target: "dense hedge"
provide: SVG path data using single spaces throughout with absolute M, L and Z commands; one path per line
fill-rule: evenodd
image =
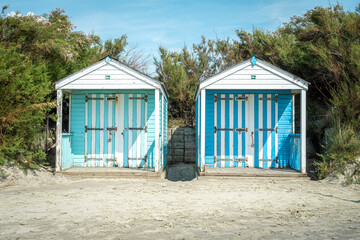
M 143 70 L 146 64 L 145 59 L 138 59 L 138 51 L 133 48 L 127 49 L 127 40 L 125 35 L 111 41 L 102 42 L 98 36 L 76 31 L 63 9 L 57 9 L 42 16 L 30 14 L 26 16 L 19 13 L 9 15 L 5 13 L 8 7 L 4 6 L 0 18 L 0 164 L 3 165 L 8 160 L 18 163 L 22 166 L 29 167 L 35 167 L 44 161 L 46 155 L 41 147 L 35 144 L 42 132 L 45 119 L 51 110 L 56 107 L 55 100 L 56 96 L 53 83 L 62 78 L 95 62 L 108 55 L 127 63 L 139 70 Z
M 322 119 L 321 124 L 309 121 L 311 131 L 309 135 L 318 143 L 326 128 L 336 127 L 337 133 L 329 131 L 334 137 L 342 134 L 340 129 L 351 129 L 355 132 L 348 137 L 360 135 L 360 14 L 360 4 L 354 11 L 345 12 L 340 4 L 328 8 L 318 7 L 308 11 L 301 16 L 294 16 L 286 23 L 273 32 L 257 29 L 251 33 L 241 30 L 236 31 L 237 39 L 219 39 L 213 40 L 202 37 L 202 41 L 198 44 L 194 44 L 191 49 L 185 47 L 180 51 L 172 52 L 160 47 L 160 58 L 155 61 L 157 68 L 158 79 L 164 83 L 170 94 L 169 111 L 170 116 L 174 118 L 184 118 L 186 112 L 193 115 L 187 119 L 194 119 L 194 96 L 197 84 L 202 80 L 237 63 L 253 56 L 265 60 L 310 82 L 308 108 L 309 115 L 327 115 L 326 119 Z M 333 150 L 338 148 L 332 148 L 333 141 L 329 141 L 327 146 L 321 151 L 326 154 L 327 149 Z M 358 141 L 353 141 L 351 149 L 354 149 Z M 320 178 L 325 176 L 319 173 Z M 193 124 L 192 120 L 187 124 Z M 353 157 L 357 154 L 349 154 Z M 324 160 L 325 164 L 330 160 Z

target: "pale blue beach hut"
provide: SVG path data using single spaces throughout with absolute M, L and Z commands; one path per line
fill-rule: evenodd
M 166 91 L 160 82 L 129 67 L 110 57 L 106 57 L 100 61 L 57 82 L 56 83 L 58 109 L 57 132 L 56 171 L 64 170 L 73 166 L 86 167 L 108 167 L 153 168 L 157 172 L 166 167 L 167 127 L 167 107 L 168 97 Z M 64 94 L 69 94 L 69 123 L 65 134 L 62 124 L 62 103 Z
M 253 57 L 200 82 L 196 92 L 196 128 L 197 148 L 196 165 L 202 172 L 208 167 L 245 167 L 268 168 L 284 168 L 288 167 L 306 173 L 306 93 L 309 83 L 302 79 L 278 68 L 271 64 Z M 296 121 L 295 106 L 295 97 L 300 93 L 300 121 Z M 300 122 L 299 134 L 295 132 L 295 122 Z

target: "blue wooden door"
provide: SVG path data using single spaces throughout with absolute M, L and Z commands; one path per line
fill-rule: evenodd
M 147 102 L 147 94 L 127 94 L 126 96 L 127 98 L 125 104 L 127 106 L 125 109 L 124 134 L 124 167 L 147 167 Z
M 277 155 L 278 155 L 278 94 L 257 94 L 258 101 L 255 111 L 257 111 L 257 117 L 255 125 L 257 150 L 257 156 L 255 159 L 255 166 L 263 168 L 278 167 Z
M 244 94 L 219 94 L 214 96 L 214 167 L 235 167 L 246 166 L 246 149 L 245 145 L 246 141 L 245 137 L 247 132 L 246 121 L 246 101 L 248 96 Z
M 214 96 L 214 167 L 259 167 L 263 168 L 278 167 L 277 161 L 278 143 L 278 134 L 277 127 L 278 111 L 277 94 L 218 94 Z
M 92 167 L 98 167 L 117 166 L 115 155 L 115 140 L 117 132 L 117 129 L 115 125 L 115 103 L 117 99 L 115 94 L 87 94 L 85 101 L 85 159 L 85 166 Z

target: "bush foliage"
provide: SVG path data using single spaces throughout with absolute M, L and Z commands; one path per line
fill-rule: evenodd
M 335 121 L 340 123 L 339 129 L 346 129 L 350 126 L 354 133 L 346 136 L 353 140 L 351 148 L 347 148 L 351 157 L 344 157 L 345 162 L 357 154 L 355 146 L 360 147 L 354 137 L 360 134 L 360 17 L 360 4 L 353 12 L 344 10 L 339 4 L 327 8 L 316 7 L 299 16 L 294 16 L 275 31 L 271 32 L 266 30 L 254 29 L 252 33 L 241 30 L 236 31 L 237 39 L 218 39 L 214 40 L 202 38 L 200 44 L 194 44 L 190 50 L 186 47 L 177 52 L 171 52 L 160 47 L 160 59 L 156 60 L 157 71 L 159 80 L 163 82 L 167 88 L 171 99 L 169 113 L 171 117 L 183 117 L 182 114 L 186 111 L 194 114 L 194 99 L 196 86 L 203 80 L 225 69 L 254 55 L 259 58 L 271 63 L 304 79 L 311 83 L 308 93 L 308 111 L 315 115 L 324 114 L 328 116 L 322 123 L 326 123 L 326 126 L 320 126 L 316 123 L 310 123 L 313 132 L 308 135 L 322 134 L 324 129 L 334 126 Z M 322 156 L 325 164 L 332 170 L 330 155 L 337 151 L 341 157 L 341 148 L 336 147 L 336 141 L 329 141 L 325 151 L 330 151 Z M 327 176 L 328 172 L 321 164 L 319 171 L 319 177 Z M 334 137 L 340 135 L 344 137 L 339 131 Z
M 356 132 L 352 126 L 338 123 L 337 126 L 331 129 L 330 133 L 328 133 L 328 141 L 324 153 L 320 154 L 322 161 L 316 162 L 317 169 L 317 173 L 320 180 L 332 173 L 339 173 L 350 179 L 354 176 L 360 178 L 360 135 Z
M 139 52 L 134 48 L 127 48 L 127 39 L 125 35 L 113 40 L 102 42 L 98 36 L 77 31 L 70 21 L 64 10 L 58 9 L 42 16 L 31 14 L 25 16 L 19 13 L 9 15 L 5 13 L 8 6 L 4 6 L 0 18 L 0 153 L 0 165 L 5 164 L 6 160 L 14 161 L 22 166 L 31 168 L 42 163 L 45 159 L 43 150 L 33 144 L 43 129 L 45 117 L 56 107 L 55 101 L 56 95 L 53 83 L 62 78 L 95 62 L 108 55 L 132 66 L 141 71 L 146 68 L 146 59 L 139 59 Z
M 165 84 L 169 94 L 169 117 L 174 119 L 185 118 L 190 126 L 194 123 L 196 88 L 199 82 L 233 65 L 253 56 L 265 60 L 310 82 L 308 108 L 311 114 L 327 114 L 327 118 L 319 128 L 319 124 L 311 124 L 313 133 L 308 135 L 322 134 L 323 129 L 334 127 L 333 132 L 321 155 L 322 160 L 318 165 L 318 172 L 320 179 L 338 168 L 342 168 L 344 162 L 352 163 L 358 154 L 360 128 L 360 5 L 353 11 L 346 11 L 338 4 L 327 8 L 317 7 L 300 16 L 295 16 L 274 31 L 255 29 L 250 33 L 240 29 L 236 31 L 236 39 L 208 39 L 202 37 L 200 43 L 184 48 L 179 51 L 170 51 L 162 47 L 158 50 L 160 57 L 155 60 L 156 78 Z M 45 118 L 55 106 L 54 82 L 109 55 L 141 71 L 145 71 L 148 63 L 142 52 L 128 46 L 127 38 L 124 34 L 119 38 L 103 42 L 98 36 L 77 31 L 63 10 L 57 9 L 43 16 L 33 15 L 24 16 L 19 13 L 6 15 L 6 5 L 0 17 L 0 160 L 0 164 L 5 164 L 5 159 L 14 160 L 23 165 L 30 167 L 42 162 L 44 158 L 42 151 L 32 145 L 36 137 L 42 130 Z

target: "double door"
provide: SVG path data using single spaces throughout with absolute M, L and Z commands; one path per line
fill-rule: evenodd
M 278 95 L 274 94 L 218 94 L 214 96 L 214 167 L 261 167 L 265 168 L 274 167 L 278 167 L 277 161 L 278 145 Z
M 88 94 L 85 99 L 85 166 L 100 167 L 143 167 L 147 165 L 147 117 L 147 95 L 143 94 Z

